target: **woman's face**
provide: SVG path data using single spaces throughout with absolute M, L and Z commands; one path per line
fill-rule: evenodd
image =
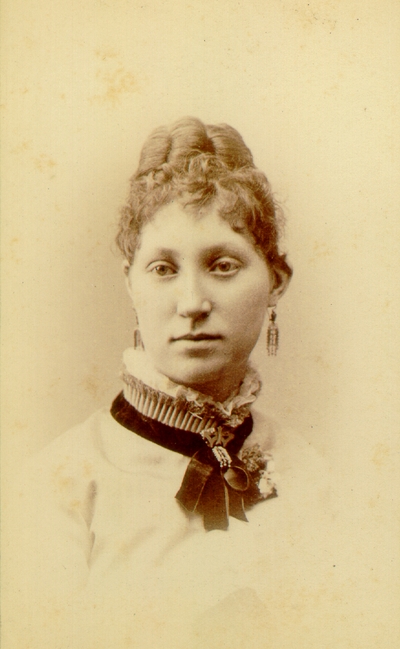
M 153 220 L 144 226 L 134 261 L 128 272 L 128 287 L 138 319 L 141 335 L 145 349 L 156 369 L 175 382 L 198 390 L 220 400 L 226 399 L 243 378 L 249 356 L 259 336 L 268 305 L 274 303 L 271 274 L 265 260 L 248 239 L 236 232 L 212 208 L 195 217 L 173 202 L 158 211 Z

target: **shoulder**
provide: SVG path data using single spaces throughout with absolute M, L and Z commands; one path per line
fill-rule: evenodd
M 11 484 L 14 515 L 9 534 L 13 544 L 12 563 L 15 576 L 15 583 L 29 602 L 32 597 L 50 597 L 77 592 L 86 582 L 88 571 L 88 562 L 93 542 L 90 527 L 94 514 L 98 481 L 103 461 L 100 441 L 102 428 L 109 426 L 109 416 L 106 410 L 95 413 L 84 422 L 61 435 L 38 453 L 22 463 Z M 20 565 L 20 557 L 25 557 Z
M 95 412 L 84 422 L 70 429 L 56 438 L 47 446 L 24 462 L 18 475 L 20 485 L 24 484 L 27 492 L 45 490 L 55 496 L 74 498 L 96 486 L 115 481 L 124 473 L 127 478 L 150 465 L 157 465 L 159 469 L 168 470 L 174 462 L 179 464 L 181 456 L 152 443 L 133 433 L 117 422 L 112 416 L 109 409 L 105 407 Z
M 253 431 L 246 441 L 244 447 L 255 444 L 259 444 L 262 450 L 266 452 L 272 452 L 274 456 L 279 457 L 284 466 L 302 461 L 312 461 L 326 465 L 326 461 L 323 457 L 311 443 L 307 441 L 301 433 L 287 426 L 281 424 L 276 420 L 257 409 L 252 410 L 253 424 Z
M 60 470 L 68 467 L 71 471 L 74 466 L 76 471 L 79 467 L 83 467 L 87 461 L 98 459 L 101 455 L 101 447 L 100 442 L 102 429 L 110 425 L 113 421 L 107 409 L 105 408 L 95 412 L 86 420 L 63 433 L 57 437 L 40 451 L 28 459 L 25 466 L 30 472 L 34 472 L 40 475 L 53 468 L 59 467 Z
M 112 429 L 114 436 L 118 434 L 118 425 L 112 418 L 108 410 L 104 408 L 92 414 L 87 420 L 63 433 L 41 450 L 23 461 L 14 476 L 15 486 L 19 500 L 33 503 L 36 509 L 40 501 L 47 506 L 52 502 L 56 505 L 62 503 L 76 503 L 85 501 L 94 481 L 97 482 L 99 475 L 104 474 L 107 464 L 102 446 L 102 441 L 105 431 Z
M 280 495 L 292 493 L 293 495 L 301 493 L 325 494 L 333 488 L 334 481 L 329 463 L 325 457 L 299 432 L 287 426 L 282 425 L 256 408 L 252 413 L 254 424 L 253 431 L 245 443 L 244 448 L 257 444 L 261 447 L 263 452 L 272 455 L 274 461 L 275 475 L 278 485 L 278 490 Z

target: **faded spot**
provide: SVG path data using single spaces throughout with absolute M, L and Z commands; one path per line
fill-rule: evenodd
M 42 154 L 38 156 L 39 157 L 33 159 L 34 165 L 40 172 L 44 172 L 52 170 L 57 166 L 57 164 L 51 157 L 46 154 Z
M 22 256 L 18 256 L 18 246 L 20 242 L 20 241 L 19 237 L 13 237 L 10 241 L 7 252 L 7 255 L 10 261 L 16 264 L 19 264 L 22 260 Z
M 323 1 L 325 2 L 316 2 L 304 4 L 302 3 L 297 3 L 293 8 L 294 14 L 304 29 L 310 29 L 317 26 L 322 28 L 326 31 L 331 32 L 335 29 L 337 22 L 336 16 L 337 12 L 337 7 L 336 3 L 329 2 Z
M 104 48 L 99 48 L 95 50 L 95 55 L 103 61 L 109 60 L 110 59 L 114 59 L 118 57 L 118 53 L 114 48 L 106 47 Z
M 309 263 L 314 263 L 318 260 L 326 258 L 332 255 L 334 250 L 330 247 L 324 242 L 315 241 L 313 248 L 313 254 L 309 259 Z
M 387 445 L 383 443 L 378 443 L 374 448 L 372 457 L 372 461 L 377 468 L 382 468 L 387 465 L 389 460 L 390 454 L 390 449 Z
M 24 43 L 27 49 L 32 50 L 37 46 L 37 41 L 28 36 L 25 36 L 24 39 Z
M 27 422 L 23 422 L 19 420 L 16 420 L 14 423 L 14 428 L 18 430 L 22 430 L 27 428 L 28 426 Z
M 328 362 L 320 355 L 316 355 L 315 357 L 314 355 L 314 360 L 320 367 L 326 371 L 330 370 L 330 366 Z
M 122 65 L 115 70 L 104 70 L 100 69 L 97 73 L 96 77 L 103 86 L 102 92 L 90 98 L 92 103 L 98 103 L 115 105 L 119 103 L 124 96 L 138 91 L 138 84 L 136 78 L 133 73 L 125 69 Z
M 380 501 L 380 494 L 377 494 L 377 495 L 369 499 L 368 504 L 369 508 L 374 509 L 379 505 L 381 504 Z
M 65 474 L 66 465 L 60 464 L 53 472 L 53 479 L 56 486 L 60 492 L 64 492 L 64 491 L 69 489 L 73 486 L 74 482 L 73 478 Z
M 90 462 L 86 460 L 85 459 L 83 466 L 83 473 L 84 477 L 88 477 L 87 478 L 91 476 L 93 472 L 93 464 Z
M 51 382 L 49 385 L 48 391 L 48 395 L 51 396 L 54 392 L 54 390 L 58 388 L 60 384 L 61 377 L 55 377 Z
M 153 536 L 156 530 L 156 526 L 148 526 L 134 534 L 133 538 L 127 540 L 122 542 L 119 546 L 118 551 L 115 556 L 112 563 L 117 564 L 124 560 L 128 559 L 132 554 L 135 551 L 146 542 L 149 538 Z
M 89 393 L 92 397 L 96 398 L 99 392 L 100 387 L 98 379 L 92 375 L 88 375 L 82 382 L 82 385 L 83 389 Z
M 94 365 L 90 373 L 82 380 L 81 385 L 84 390 L 90 394 L 93 398 L 97 398 L 101 393 L 103 387 L 98 366 Z
M 74 500 L 70 501 L 69 508 L 72 510 L 81 510 L 82 506 L 82 501 L 78 499 L 72 499 Z
M 99 240 L 97 240 L 93 242 L 88 252 L 89 255 L 97 255 L 98 253 L 99 248 L 104 244 L 104 242 Z M 92 234 L 91 233 L 89 230 L 88 235 Z
M 23 140 L 20 144 L 16 145 L 12 150 L 11 148 L 11 153 L 16 154 L 20 154 L 25 152 L 32 148 L 32 141 L 28 140 Z

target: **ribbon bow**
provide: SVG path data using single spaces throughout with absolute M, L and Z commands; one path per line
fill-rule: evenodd
M 190 512 L 197 512 L 203 515 L 204 526 L 206 530 L 218 529 L 227 530 L 229 525 L 229 515 L 246 522 L 245 505 L 255 500 L 259 500 L 260 493 L 257 486 L 253 481 L 244 464 L 237 456 L 231 457 L 229 466 L 221 466 L 209 447 L 204 447 L 193 455 L 188 466 L 180 488 L 176 496 L 177 500 Z

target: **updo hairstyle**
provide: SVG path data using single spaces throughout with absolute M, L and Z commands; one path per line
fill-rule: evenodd
M 252 155 L 239 133 L 227 124 L 205 125 L 197 118 L 186 117 L 169 127 L 164 126 L 156 129 L 145 142 L 142 149 L 138 169 L 130 182 L 130 190 L 127 203 L 122 209 L 116 242 L 124 257 L 132 264 L 136 248 L 140 243 L 140 234 L 144 225 L 151 220 L 159 209 L 174 200 L 187 210 L 197 215 L 207 207 L 216 206 L 218 214 L 229 223 L 233 230 L 251 238 L 254 245 L 263 255 L 272 270 L 279 269 L 290 276 L 293 272 L 278 248 L 279 228 L 283 217 L 273 199 L 270 185 L 265 175 L 255 167 Z

